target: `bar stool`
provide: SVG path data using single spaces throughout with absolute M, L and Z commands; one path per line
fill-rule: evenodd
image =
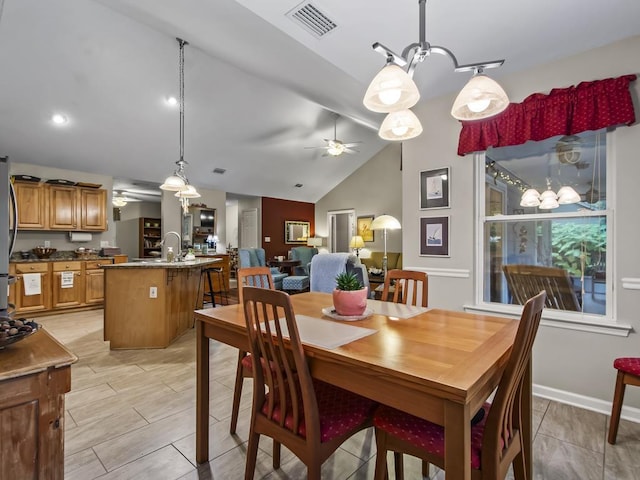
M 224 277 L 224 273 L 223 269 L 215 267 L 210 267 L 201 269 L 201 275 L 199 285 L 199 290 L 203 285 L 203 275 L 205 278 L 209 287 L 208 292 L 205 288 L 202 297 L 202 303 L 199 308 L 203 308 L 205 303 L 211 303 L 213 308 L 215 305 L 215 294 L 219 295 L 220 299 L 220 305 L 223 305 L 223 296 L 224 298 L 224 305 L 228 305 L 228 291 Z M 214 283 L 212 279 L 214 275 L 217 277 L 217 284 L 220 288 L 216 291 L 213 287 Z M 200 298 L 198 290 L 198 299 Z

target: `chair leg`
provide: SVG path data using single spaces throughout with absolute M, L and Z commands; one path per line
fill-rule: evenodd
M 254 432 L 252 427 L 249 436 L 247 451 L 246 456 L 245 476 L 245 480 L 253 480 L 256 464 L 258 447 L 260 435 L 255 433 Z
M 310 463 L 307 467 L 307 480 L 321 480 L 321 468 L 322 464 L 317 458 L 313 458 Z
M 281 445 L 278 441 L 277 443 L 274 439 L 273 443 L 272 460 L 272 465 L 274 470 L 276 470 L 280 468 L 281 453 Z
M 404 480 L 403 454 L 398 452 L 394 452 L 394 457 L 395 479 L 397 480 Z
M 374 479 L 377 480 L 388 480 L 387 464 L 386 455 L 387 457 L 386 442 L 386 434 L 384 431 L 376 429 L 375 435 L 376 439 L 376 445 L 377 449 Z
M 242 361 L 246 354 L 244 351 L 239 351 L 236 375 L 232 405 L 232 412 L 230 424 L 230 433 L 235 435 L 238 419 L 240 402 L 242 391 L 244 378 Z
M 422 476 L 428 478 L 430 478 L 430 463 L 424 460 L 422 462 Z
M 616 441 L 621 411 L 626 385 L 624 381 L 625 374 L 621 371 L 618 371 L 612 408 L 608 439 L 608 443 L 614 445 Z

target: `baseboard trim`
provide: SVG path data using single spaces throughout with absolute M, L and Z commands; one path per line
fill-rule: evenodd
M 608 402 L 603 400 L 553 388 L 535 384 L 533 386 L 533 394 L 536 396 L 597 412 L 610 416 L 611 412 L 612 402 Z M 640 423 L 640 409 L 633 407 L 628 407 L 623 405 L 621 413 L 622 418 L 636 423 Z

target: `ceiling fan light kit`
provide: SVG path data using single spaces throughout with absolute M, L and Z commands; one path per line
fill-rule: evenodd
M 345 143 L 337 139 L 337 122 L 338 114 L 334 114 L 334 132 L 333 139 L 324 139 L 326 145 L 319 147 L 304 147 L 310 149 L 322 148 L 326 150 L 326 153 L 321 156 L 332 156 L 336 157 L 342 155 L 343 153 L 354 154 L 359 152 L 351 148 L 361 143 L 360 141 L 357 142 Z
M 405 111 L 416 104 L 420 97 L 419 91 L 412 79 L 416 66 L 433 53 L 449 56 L 454 65 L 454 71 L 461 72 L 473 71 L 474 75 L 458 95 L 451 110 L 452 116 L 459 120 L 477 120 L 497 115 L 506 109 L 509 103 L 508 97 L 500 85 L 483 74 L 484 69 L 500 67 L 505 59 L 464 65 L 459 65 L 456 56 L 445 47 L 430 45 L 426 40 L 426 0 L 418 0 L 420 13 L 419 26 L 419 42 L 408 45 L 400 55 L 378 42 L 373 44 L 373 49 L 387 58 L 387 65 L 376 75 L 366 91 L 363 102 L 368 109 L 375 112 L 391 113 Z M 403 135 L 389 135 L 388 130 L 381 126 L 379 136 L 388 140 L 405 140 L 416 137 L 422 132 L 422 127 L 415 127 Z M 388 120 L 388 115 L 383 124 Z

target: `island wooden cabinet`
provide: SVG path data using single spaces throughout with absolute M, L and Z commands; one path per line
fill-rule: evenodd
M 48 214 L 47 203 L 49 192 L 45 185 L 41 183 L 27 182 L 15 182 L 14 187 L 16 195 L 18 210 L 18 229 L 32 229 L 40 230 L 48 228 Z
M 76 187 L 77 186 L 54 185 L 32 182 L 14 182 L 18 207 L 18 230 L 46 230 L 85 231 L 94 232 L 107 230 L 107 191 L 103 189 Z
M 2 438 L 0 452 L 0 479 L 33 479 L 64 480 L 64 394 L 70 390 L 71 380 L 71 364 L 77 361 L 77 357 L 58 342 L 44 329 L 2 351 L 2 362 L 0 362 L 0 424 L 2 428 Z
M 79 306 L 83 303 L 84 291 L 82 268 L 82 261 L 65 261 L 63 262 L 56 262 L 52 263 L 53 276 L 52 277 L 52 309 L 64 307 L 75 307 Z

